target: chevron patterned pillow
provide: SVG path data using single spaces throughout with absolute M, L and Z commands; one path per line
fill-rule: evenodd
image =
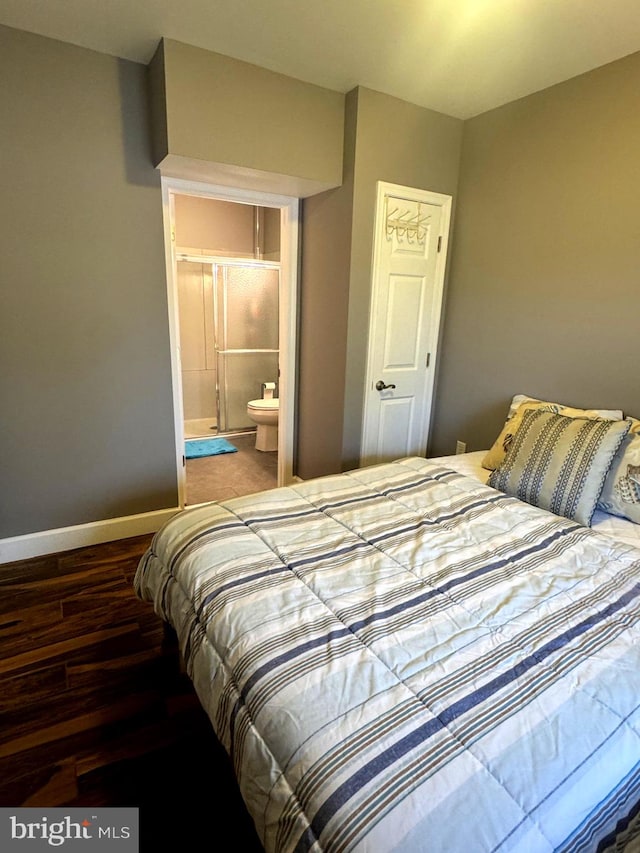
M 630 420 L 600 420 L 570 417 L 538 409 L 528 409 L 524 414 L 502 463 L 489 477 L 488 484 L 494 488 L 528 503 L 589 526 L 613 459 L 631 426 Z

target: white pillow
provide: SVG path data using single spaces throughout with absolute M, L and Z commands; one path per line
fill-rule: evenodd
M 631 417 L 632 426 L 614 458 L 597 505 L 598 509 L 627 519 L 640 525 L 640 420 Z

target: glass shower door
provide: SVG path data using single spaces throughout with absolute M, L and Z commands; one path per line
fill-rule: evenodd
M 277 264 L 256 262 L 227 263 L 215 265 L 215 311 L 218 403 L 218 432 L 232 432 L 255 427 L 247 413 L 247 402 L 262 396 L 262 383 L 278 381 L 279 339 L 279 268 Z

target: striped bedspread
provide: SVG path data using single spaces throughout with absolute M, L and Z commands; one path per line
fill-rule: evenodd
M 635 816 L 640 795 L 640 551 L 523 503 L 429 460 L 409 458 L 182 512 L 159 531 L 135 573 L 135 590 L 176 630 L 190 677 L 217 735 L 231 757 L 242 793 L 266 851 L 473 853 L 634 849 Z

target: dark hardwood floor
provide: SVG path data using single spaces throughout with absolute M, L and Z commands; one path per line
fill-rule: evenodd
M 157 850 L 174 843 L 181 849 L 233 850 L 259 853 L 262 849 L 240 798 L 223 751 L 187 677 L 181 672 L 175 643 L 149 605 L 137 600 L 131 582 L 140 557 L 152 536 L 143 536 L 0 566 L 0 806 L 137 806 L 140 810 L 140 851 Z

